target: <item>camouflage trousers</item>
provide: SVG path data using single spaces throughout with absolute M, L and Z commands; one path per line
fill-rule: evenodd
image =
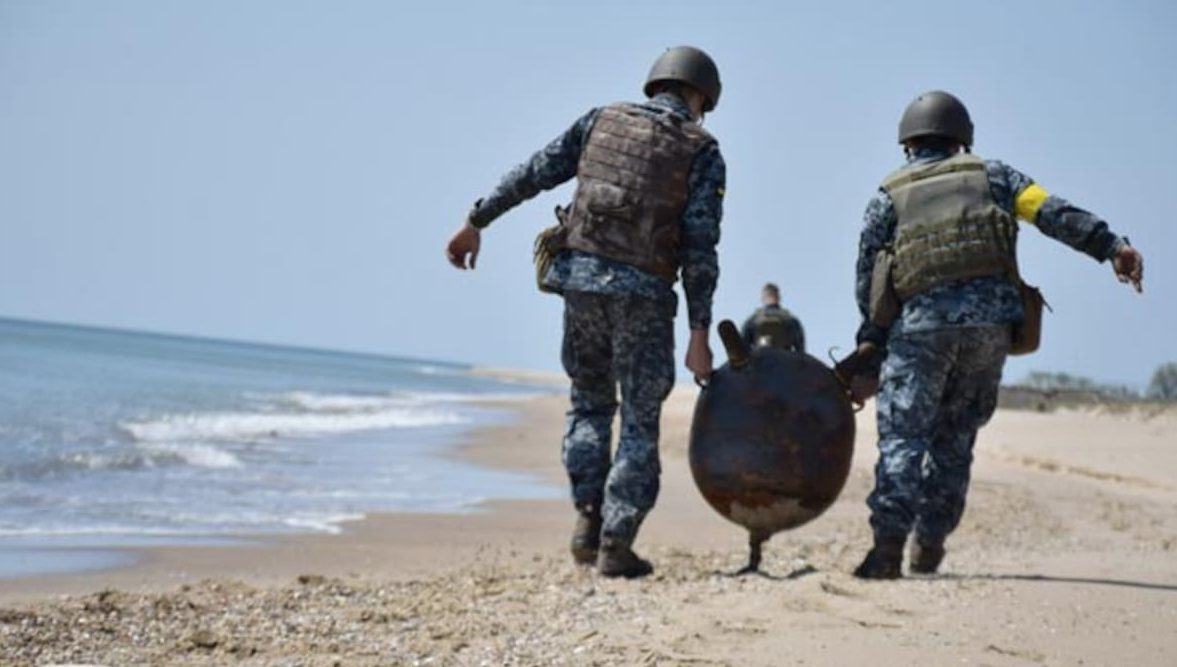
M 875 471 L 877 484 L 866 502 L 871 510 L 871 523 L 876 539 L 903 538 L 914 528 L 918 541 L 940 541 L 955 529 L 963 514 L 977 432 L 989 420 L 995 409 L 1003 365 L 1009 348 L 1009 329 L 1005 326 L 976 326 L 903 333 L 889 339 L 888 352 L 882 367 L 877 405 L 880 456 Z
M 658 495 L 660 468 L 658 445 L 661 408 L 674 383 L 673 323 L 675 304 L 641 297 L 568 291 L 565 295 L 564 331 L 562 362 L 571 382 L 571 402 L 563 444 L 563 461 L 571 482 L 573 500 L 578 509 L 601 508 L 604 536 L 631 544 L 645 515 L 652 508 Z M 620 436 L 615 456 L 611 456 L 612 423 L 618 407 L 617 387 L 621 395 Z

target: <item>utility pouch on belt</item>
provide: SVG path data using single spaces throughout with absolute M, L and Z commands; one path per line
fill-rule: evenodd
M 878 327 L 885 328 L 890 327 L 900 314 L 901 304 L 895 290 L 892 274 L 894 254 L 890 248 L 885 248 L 877 252 L 872 277 L 870 294 L 869 313 L 871 322 Z
M 558 290 L 545 286 L 543 281 L 559 252 L 564 249 L 567 232 L 566 222 L 567 218 L 567 209 L 557 206 L 555 212 L 557 224 L 544 229 L 536 237 L 533 248 L 533 261 L 535 266 L 537 287 L 541 292 L 559 294 Z
M 1040 346 L 1043 312 L 1044 307 L 1049 310 L 1049 305 L 1038 288 L 1028 284 L 1019 278 L 1018 284 L 1024 315 L 1023 322 L 1012 327 L 1010 355 L 1023 355 L 1035 352 Z

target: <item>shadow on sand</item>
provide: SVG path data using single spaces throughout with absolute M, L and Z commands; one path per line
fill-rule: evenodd
M 727 572 L 721 571 L 714 573 L 721 576 L 730 577 L 756 576 L 773 581 L 787 581 L 799 579 L 805 576 L 819 572 L 816 568 L 808 564 L 782 575 L 776 575 L 759 569 L 753 570 L 746 568 L 733 572 Z
M 1093 578 L 1075 577 L 1058 577 L 1039 574 L 948 574 L 936 576 L 925 577 L 929 580 L 942 579 L 951 579 L 969 581 L 1019 581 L 1089 585 L 1112 586 L 1173 592 L 1177 592 L 1177 585 L 1155 583 L 1126 580 Z

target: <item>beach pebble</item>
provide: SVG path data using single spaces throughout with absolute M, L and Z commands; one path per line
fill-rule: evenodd
M 214 649 L 220 644 L 220 640 L 210 631 L 206 630 L 198 630 L 187 638 L 187 642 L 192 646 L 196 648 L 207 649 Z

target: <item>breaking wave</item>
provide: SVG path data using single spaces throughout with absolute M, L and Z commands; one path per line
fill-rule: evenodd
M 359 431 L 440 426 L 464 423 L 465 419 L 455 412 L 435 407 L 432 401 L 420 396 L 344 395 L 291 392 L 274 397 L 257 411 L 244 411 L 174 414 L 143 420 L 122 422 L 119 426 L 137 441 L 155 443 L 184 442 L 252 442 L 274 438 L 295 438 L 342 434 Z
M 172 537 L 191 536 L 200 532 L 199 527 L 204 526 L 218 533 L 247 533 L 258 530 L 272 530 L 339 534 L 343 528 L 343 524 L 365 518 L 363 513 L 333 513 L 303 512 L 293 516 L 260 512 L 248 514 L 237 513 L 229 514 L 173 514 L 164 518 L 174 525 L 148 525 L 130 522 L 88 524 L 63 522 L 55 525 L 16 527 L 0 525 L 0 538 L 39 537 L 130 536 L 153 537 Z
M 537 395 L 522 393 L 487 393 L 473 394 L 442 392 L 410 392 L 375 395 L 324 394 L 312 392 L 295 391 L 281 394 L 276 397 L 280 403 L 301 409 L 312 411 L 340 412 L 435 406 L 439 404 L 466 404 L 480 402 L 489 402 L 520 401 Z
M 78 472 L 105 471 L 128 471 L 183 465 L 206 468 L 235 468 L 243 466 L 241 461 L 232 453 L 207 444 L 183 444 L 161 443 L 156 445 L 119 450 L 99 450 L 66 452 L 47 459 L 0 467 L 0 480 L 11 481 L 29 481 L 48 478 Z

